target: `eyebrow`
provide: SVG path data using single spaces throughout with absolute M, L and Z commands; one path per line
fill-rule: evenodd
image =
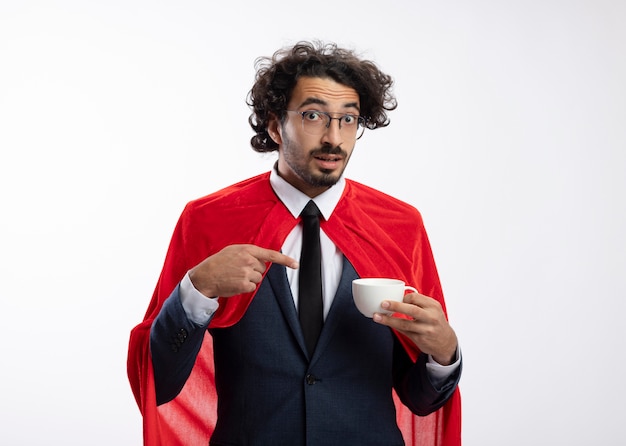
M 299 107 L 301 107 L 312 104 L 316 104 L 326 106 L 329 104 L 327 102 L 321 99 L 313 97 L 309 97 L 302 102 Z M 354 108 L 359 111 L 360 111 L 360 109 L 357 102 L 351 102 L 343 105 L 344 108 Z

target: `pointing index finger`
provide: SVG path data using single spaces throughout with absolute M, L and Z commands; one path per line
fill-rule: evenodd
M 281 253 L 281 252 L 265 248 L 257 247 L 258 251 L 253 254 L 260 260 L 279 264 L 296 270 L 299 266 L 299 262 L 292 258 Z

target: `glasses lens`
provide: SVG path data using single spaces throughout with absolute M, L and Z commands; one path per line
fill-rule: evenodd
M 363 117 L 359 117 L 356 131 L 356 139 L 359 139 L 364 134 L 365 126 L 365 120 Z
M 364 131 L 365 119 L 359 116 L 351 114 L 347 114 L 340 117 L 331 117 L 328 113 L 316 111 L 299 112 L 302 117 L 302 126 L 305 133 L 312 135 L 319 135 L 325 132 L 330 126 L 332 120 L 338 120 L 341 133 L 347 135 L 354 137 L 357 139 L 361 137 Z
M 323 133 L 324 129 L 328 127 L 330 119 L 330 117 L 322 112 L 314 111 L 306 111 L 301 113 L 302 115 L 302 122 L 304 131 L 310 134 L 316 135 L 322 133 Z

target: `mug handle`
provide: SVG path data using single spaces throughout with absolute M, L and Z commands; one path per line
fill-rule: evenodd
M 411 286 L 406 286 L 404 287 L 405 291 L 405 295 L 406 293 L 406 291 L 410 291 L 415 293 L 419 293 L 417 289 Z

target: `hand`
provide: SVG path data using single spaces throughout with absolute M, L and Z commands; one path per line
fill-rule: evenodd
M 403 302 L 383 301 L 381 307 L 388 311 L 408 315 L 408 319 L 375 313 L 373 320 L 378 323 L 388 326 L 402 333 L 412 340 L 423 353 L 430 354 L 436 362 L 442 365 L 448 365 L 454 362 L 458 341 L 455 333 L 446 318 L 440 303 L 433 298 L 417 293 L 411 293 L 404 296 Z
M 261 281 L 266 268 L 266 262 L 277 263 L 292 268 L 298 268 L 298 261 L 277 251 L 267 249 L 252 245 L 231 245 L 226 247 L 219 252 L 209 257 L 190 270 L 189 275 L 194 287 L 204 295 L 208 297 L 228 297 L 248 292 L 252 292 Z

